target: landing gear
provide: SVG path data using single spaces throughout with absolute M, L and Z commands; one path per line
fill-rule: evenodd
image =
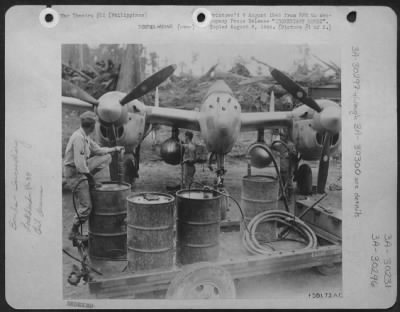
M 132 151 L 126 152 L 122 156 L 115 154 L 113 155 L 112 162 L 110 165 L 110 176 L 112 181 L 119 181 L 128 183 L 133 186 L 135 181 L 139 176 L 138 172 L 139 170 L 139 165 L 140 145 Z
M 214 182 L 214 187 L 217 188 L 223 188 L 224 186 L 224 179 L 223 177 L 227 171 L 224 167 L 224 156 L 226 155 L 211 153 L 209 157 L 209 166 L 208 166 L 211 171 L 215 171 L 214 170 L 212 166 L 212 162 L 215 160 L 217 163 L 217 167 L 216 172 L 215 170 L 217 176 Z
M 214 183 L 216 188 L 223 188 L 224 186 L 224 179 L 223 177 L 226 172 L 227 171 L 223 168 L 220 169 L 216 171 L 217 177 Z
M 295 173 L 295 177 L 294 181 L 296 181 L 297 185 L 298 193 L 302 195 L 308 195 L 312 194 L 312 172 L 310 166 L 306 164 L 302 164 Z

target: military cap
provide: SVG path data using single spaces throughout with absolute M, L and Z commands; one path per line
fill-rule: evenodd
M 97 119 L 97 117 L 95 113 L 91 111 L 87 111 L 83 113 L 80 116 L 81 121 L 84 122 L 91 123 L 95 123 Z

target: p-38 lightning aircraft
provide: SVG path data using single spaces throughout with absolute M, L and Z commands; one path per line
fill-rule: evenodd
M 305 105 L 288 112 L 262 112 L 242 113 L 240 105 L 234 96 L 232 91 L 224 81 L 218 80 L 210 87 L 198 111 L 193 111 L 145 105 L 137 99 L 158 86 L 174 72 L 176 65 L 169 65 L 146 79 L 127 94 L 116 91 L 106 93 L 97 100 L 68 81 L 63 81 L 63 103 L 85 107 L 93 107 L 99 119 L 96 125 L 96 136 L 99 143 L 105 146 L 120 145 L 125 146 L 126 152 L 124 161 L 127 167 L 131 161 L 138 165 L 140 143 L 151 130 L 153 124 L 158 124 L 170 126 L 175 129 L 180 128 L 199 131 L 208 151 L 216 156 L 217 170 L 217 180 L 221 181 L 225 172 L 224 165 L 224 158 L 232 149 L 241 131 L 258 131 L 260 139 L 260 133 L 267 129 L 288 128 L 289 137 L 304 160 L 320 160 L 318 176 L 318 189 L 324 192 L 329 166 L 329 155 L 338 149 L 341 139 L 341 109 L 335 102 L 324 99 L 316 100 L 309 97 L 304 89 L 279 70 L 269 66 L 272 77 L 295 98 Z M 164 151 L 161 156 L 167 162 L 170 155 Z M 177 153 L 174 149 L 170 153 Z

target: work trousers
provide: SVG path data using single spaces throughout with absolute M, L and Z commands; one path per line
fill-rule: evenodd
M 196 169 L 195 170 L 195 165 L 192 164 L 184 163 L 183 167 L 184 171 L 184 180 L 185 188 L 189 188 L 190 187 L 192 182 L 193 182 L 194 176 Z
M 77 209 L 79 216 L 77 215 L 74 216 L 73 223 L 75 225 L 83 224 L 89 217 L 90 213 L 92 209 L 92 205 L 89 186 L 88 182 L 83 174 L 78 173 L 75 167 L 68 166 L 64 166 L 64 174 L 67 183 L 73 192 L 74 191 L 73 195 L 75 198 L 77 205 Z M 88 167 L 90 172 L 93 176 L 97 173 L 104 169 L 108 169 L 108 167 L 111 161 L 111 155 L 109 154 L 98 156 L 94 156 L 88 159 Z

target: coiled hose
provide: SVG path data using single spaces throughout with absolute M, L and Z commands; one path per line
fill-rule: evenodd
M 276 170 L 279 184 L 286 211 L 280 210 L 269 210 L 256 215 L 248 224 L 242 236 L 242 243 L 247 251 L 252 254 L 268 254 L 276 251 L 273 247 L 265 242 L 261 243 L 256 237 L 256 231 L 258 224 L 266 222 L 276 222 L 284 226 L 285 229 L 281 232 L 281 237 L 277 240 L 290 240 L 284 237 L 288 234 L 289 229 L 293 230 L 299 234 L 303 238 L 304 238 L 307 244 L 303 249 L 316 248 L 318 243 L 317 238 L 313 230 L 299 218 L 289 212 L 288 203 L 285 192 L 285 187 L 282 180 L 277 163 L 271 150 L 263 144 L 257 143 L 251 146 L 250 146 L 247 153 L 249 153 L 250 149 L 257 146 L 265 150 L 270 156 Z M 288 145 L 281 141 L 276 141 L 271 145 L 273 145 L 279 142 L 289 151 Z M 243 224 L 245 224 L 245 220 L 242 220 Z M 272 241 L 267 242 L 272 244 Z
M 268 254 L 276 250 L 268 244 L 260 243 L 256 237 L 256 229 L 259 224 L 265 222 L 276 222 L 293 230 L 303 237 L 308 244 L 302 249 L 317 248 L 317 238 L 313 230 L 305 223 L 300 219 L 292 214 L 282 210 L 268 210 L 257 215 L 251 220 L 247 226 L 248 230 L 243 232 L 242 243 L 247 251 L 252 254 Z M 283 241 L 288 239 L 279 239 Z

